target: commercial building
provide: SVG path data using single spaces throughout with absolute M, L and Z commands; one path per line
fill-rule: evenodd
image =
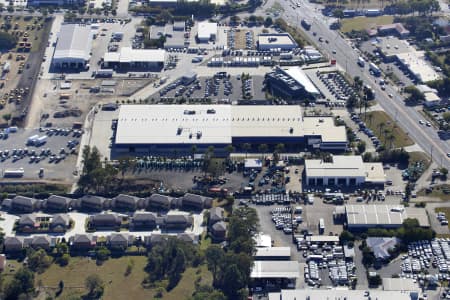
M 52 5 L 54 6 L 69 5 L 78 5 L 82 6 L 86 3 L 85 2 L 84 0 L 32 0 L 28 1 L 22 1 L 25 3 L 29 6 Z M 13 5 L 16 6 L 21 6 L 19 5 Z
M 320 96 L 320 92 L 300 67 L 297 66 L 284 69 L 280 67 L 276 67 L 274 71 L 266 74 L 266 78 L 267 86 L 271 94 L 282 98 L 291 102 L 300 102 L 306 99 L 313 99 Z
M 199 42 L 202 43 L 207 43 L 210 41 L 214 41 L 216 38 L 218 29 L 217 28 L 217 23 L 207 22 L 209 21 L 205 21 L 203 22 L 199 22 L 198 24 L 198 28 L 197 37 Z
M 262 34 L 258 35 L 258 39 L 257 44 L 258 50 L 263 51 L 269 51 L 273 50 L 280 51 L 289 51 L 298 47 L 298 45 L 289 33 L 281 33 L 279 34 Z
M 255 286 L 264 286 L 269 285 L 276 286 L 274 285 L 283 286 L 295 286 L 295 282 L 300 276 L 300 267 L 297 261 L 278 261 L 255 261 L 251 271 L 250 277 L 253 281 Z
M 307 186 L 356 186 L 364 184 L 377 184 L 382 185 L 385 181 L 385 176 L 382 164 L 380 163 L 364 163 L 361 156 L 341 156 L 337 155 L 332 157 L 332 161 L 328 162 L 318 159 L 309 159 L 305 160 L 305 174 Z
M 124 105 L 120 106 L 115 142 L 115 149 L 120 152 L 134 152 L 159 153 L 169 154 L 175 151 L 179 154 L 184 153 L 192 153 L 192 145 L 196 145 L 200 153 L 210 146 L 214 146 L 216 155 L 225 154 L 225 146 L 232 144 L 238 145 L 246 143 L 257 144 L 263 143 L 270 144 L 302 145 L 315 148 L 339 151 L 346 150 L 347 144 L 345 126 L 335 126 L 333 118 L 329 117 L 303 117 L 301 106 L 267 106 L 259 105 L 249 106 L 241 105 L 237 106 L 225 105 Z
M 91 31 L 91 27 L 83 24 L 63 24 L 59 33 L 58 34 L 57 43 L 54 52 L 52 62 L 52 67 L 63 69 L 82 69 L 86 68 L 91 56 L 91 52 L 93 35 Z
M 373 299 L 384 299 L 407 300 L 418 300 L 420 293 L 417 291 L 391 291 L 371 289 L 370 291 L 364 290 L 350 290 L 342 288 L 338 288 L 334 289 L 308 289 L 286 290 L 281 290 L 281 292 L 269 293 L 268 298 L 270 300 L 331 300 L 329 299 L 338 300 L 350 300 Z
M 150 70 L 160 70 L 163 68 L 166 56 L 166 51 L 159 49 L 133 49 L 130 47 L 123 47 L 117 52 L 109 52 L 105 53 L 103 60 L 103 67 L 108 68 L 120 69 L 124 68 L 129 69 L 129 68 Z
M 399 243 L 398 239 L 394 237 L 368 237 L 366 240 L 367 246 L 372 249 L 373 252 L 376 259 L 381 261 L 388 260 L 391 256 L 390 252 L 389 251 L 394 249 Z
M 291 258 L 291 248 L 289 247 L 273 247 L 263 248 L 261 247 L 256 249 L 256 253 L 254 255 L 255 260 L 259 261 L 264 260 L 268 260 L 272 261 L 279 260 L 290 260 Z
M 409 36 L 410 32 L 404 27 L 402 23 L 392 23 L 394 24 L 389 24 L 378 26 L 377 30 L 379 35 L 395 35 L 399 37 L 400 38 L 405 38 Z
M 418 220 L 420 226 L 424 227 L 428 227 L 430 226 L 427 214 L 425 210 L 417 208 L 407 207 L 400 205 L 386 205 L 345 205 L 345 216 L 348 229 L 364 229 L 376 227 L 387 228 L 395 228 L 400 227 L 407 218 L 414 218 Z

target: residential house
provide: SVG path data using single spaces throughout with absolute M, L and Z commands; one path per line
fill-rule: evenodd
M 164 225 L 165 229 L 185 229 L 188 227 L 192 226 L 193 220 L 191 216 L 178 214 L 176 215 L 167 215 L 164 220 Z
M 31 239 L 31 243 L 29 244 L 32 248 L 37 249 L 42 248 L 40 249 L 48 250 L 55 245 L 55 241 L 47 235 L 37 235 L 39 236 L 35 236 Z
M 37 218 L 35 214 L 25 214 L 20 217 L 20 218 L 17 222 L 17 231 L 22 232 L 33 232 L 40 227 L 40 223 L 37 220 Z
M 86 195 L 79 199 L 81 208 L 86 210 L 93 211 L 101 211 L 105 208 L 107 199 L 99 196 L 87 195 Z
M 116 214 L 103 213 L 105 214 L 100 214 L 94 215 L 89 217 L 89 228 L 100 229 L 116 229 L 120 228 L 121 222 L 122 221 L 120 217 Z
M 382 261 L 388 260 L 391 256 L 392 255 L 388 252 L 391 250 L 395 248 L 399 242 L 398 238 L 392 237 L 370 237 L 366 239 L 367 246 L 372 249 L 374 255 L 377 260 Z
M 153 233 L 149 236 L 145 236 L 144 238 L 144 242 L 147 247 L 151 247 L 157 244 L 159 244 L 164 242 L 167 240 L 167 236 L 156 233 Z
M 221 207 L 214 207 L 209 210 L 209 226 L 211 226 L 216 223 L 220 221 L 223 221 L 224 217 L 224 209 Z
M 195 209 L 201 210 L 205 208 L 210 208 L 212 204 L 212 198 L 206 197 L 199 195 L 188 193 L 186 193 L 182 198 L 182 205 L 184 208 Z
M 73 199 L 66 197 L 56 195 L 52 195 L 46 200 L 45 205 L 47 210 L 56 211 L 66 211 L 71 207 Z
M 196 244 L 198 244 L 199 240 L 199 236 L 193 233 L 180 233 L 177 235 L 177 239 L 181 240 L 187 243 Z
M 117 209 L 131 211 L 133 211 L 137 209 L 139 204 L 140 198 L 133 196 L 122 194 L 120 194 L 112 199 L 112 205 Z
M 109 247 L 114 248 L 127 248 L 127 247 L 132 245 L 133 241 L 133 237 L 130 235 L 126 233 L 112 233 L 111 235 L 107 237 L 107 243 Z
M 159 209 L 165 210 L 169 210 L 171 207 L 172 198 L 168 196 L 164 195 L 156 194 L 152 194 L 151 196 L 147 198 L 147 205 L 146 205 L 149 210 L 154 209 L 161 210 Z
M 20 251 L 23 249 L 23 239 L 19 237 L 11 236 L 4 238 L 4 247 L 5 253 L 12 253 Z
M 15 196 L 11 201 L 11 210 L 17 212 L 21 212 L 30 213 L 34 211 L 37 207 L 37 201 L 36 199 L 22 196 Z
M 90 234 L 77 234 L 70 238 L 70 245 L 72 249 L 79 250 L 86 250 L 94 248 L 96 245 L 97 237 Z
M 55 215 L 54 215 L 50 223 L 50 230 L 54 232 L 64 232 L 69 228 L 70 224 L 70 219 L 68 215 L 64 214 L 57 214 Z
M 152 230 L 156 228 L 157 224 L 157 217 L 154 213 L 142 212 L 135 212 L 131 220 L 130 227 L 130 228 L 134 230 Z
M 211 227 L 210 231 L 212 239 L 217 242 L 224 241 L 226 237 L 227 226 L 225 222 L 221 221 L 220 221 L 211 226 Z

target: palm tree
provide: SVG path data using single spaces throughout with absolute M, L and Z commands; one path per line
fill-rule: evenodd
M 229 157 L 231 153 L 235 151 L 235 147 L 230 144 L 225 147 L 225 151 L 227 152 L 228 156 Z
M 245 157 L 247 158 L 248 151 L 251 149 L 251 144 L 249 143 L 245 143 L 242 145 L 242 149 L 246 152 L 246 156 Z
M 197 144 L 196 146 L 195 144 L 191 146 L 191 151 L 193 157 L 198 150 Z
M 266 154 L 268 150 L 268 145 L 266 144 L 260 144 L 258 147 L 258 151 L 261 152 L 262 156 L 265 152 Z
M 282 143 L 280 143 L 276 145 L 275 150 L 276 151 L 279 153 L 284 151 L 285 149 L 285 145 Z

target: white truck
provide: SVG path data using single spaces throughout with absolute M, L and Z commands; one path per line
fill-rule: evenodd
M 378 66 L 377 66 L 373 63 L 371 62 L 369 65 L 369 69 L 373 74 L 375 76 L 379 76 L 381 75 L 381 71 Z
M 46 143 L 47 141 L 48 136 L 44 135 L 45 136 L 42 136 L 37 139 L 36 140 L 34 143 L 35 147 L 36 145 L 37 147 L 42 145 Z
M 39 137 L 39 135 L 34 135 L 30 137 L 27 139 L 27 145 L 29 145 L 34 144 L 34 143 Z
M 24 169 L 22 168 L 18 168 L 20 169 L 6 169 L 3 174 L 3 177 L 6 178 L 14 177 L 16 178 L 25 176 L 24 175 Z
M 360 67 L 364 67 L 365 65 L 365 59 L 364 61 L 363 57 L 358 57 L 358 61 L 357 62 Z

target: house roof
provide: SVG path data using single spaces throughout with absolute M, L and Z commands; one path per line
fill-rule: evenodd
M 68 215 L 64 214 L 57 214 L 53 216 L 51 223 L 53 226 L 58 225 L 62 225 L 66 226 L 70 224 L 69 223 L 70 219 Z
M 31 243 L 33 245 L 38 245 L 49 244 L 49 246 L 51 242 L 51 238 L 49 236 L 45 235 L 38 235 L 33 237 Z
M 119 222 L 120 220 L 118 216 L 118 215 L 110 213 L 105 213 L 101 214 L 98 214 L 90 217 L 90 220 L 95 222 L 100 221 L 104 221 Z
M 371 248 L 374 253 L 375 258 L 380 259 L 386 259 L 390 257 L 391 256 L 389 252 L 389 250 L 394 248 L 398 243 L 399 241 L 397 238 L 393 237 L 368 237 L 366 240 L 367 246 Z
M 20 239 L 19 237 L 11 236 L 10 236 L 5 238 L 4 243 L 5 246 L 9 246 L 20 245 L 20 247 L 23 243 L 22 239 Z
M 109 236 L 108 237 L 108 241 L 111 242 L 128 242 L 129 240 L 129 235 L 124 233 L 113 233 Z
M 62 205 L 68 205 L 73 199 L 66 197 L 55 195 L 51 195 L 51 196 L 47 198 L 47 204 L 50 203 Z
M 178 214 L 174 215 L 168 215 L 164 218 L 164 222 L 166 223 L 175 224 L 180 224 L 187 223 L 187 224 L 191 223 L 190 217 L 187 215 Z
M 218 221 L 223 220 L 224 210 L 222 207 L 214 207 L 209 210 L 210 214 L 210 220 L 214 221 Z
M 95 240 L 95 237 L 93 235 L 87 234 L 76 234 L 73 238 L 73 243 L 84 243 L 89 242 L 89 243 Z
M 132 218 L 133 221 L 154 221 L 156 222 L 157 217 L 154 213 L 148 212 L 135 212 Z
M 212 226 L 212 230 L 216 232 L 221 231 L 226 231 L 227 227 L 226 223 L 222 221 L 216 223 Z
M 132 204 L 136 204 L 139 200 L 139 198 L 134 196 L 122 194 L 119 195 L 113 198 L 113 200 L 125 203 Z
M 172 198 L 168 196 L 159 194 L 153 194 L 148 198 L 149 202 L 161 204 L 166 205 L 170 205 L 171 201 Z
M 36 215 L 34 214 L 26 214 L 21 216 L 18 222 L 19 222 L 19 225 L 34 225 L 36 221 Z
M 82 201 L 80 202 L 84 203 L 88 203 L 96 205 L 103 205 L 103 203 L 107 200 L 104 198 L 99 196 L 89 195 L 85 195 L 79 199 Z
M 190 243 L 194 243 L 198 241 L 198 236 L 197 236 L 193 233 L 181 233 L 177 235 L 177 238 L 182 241 Z
M 37 200 L 33 198 L 21 196 L 19 195 L 12 199 L 12 203 L 15 204 L 26 205 L 33 206 L 36 202 Z

